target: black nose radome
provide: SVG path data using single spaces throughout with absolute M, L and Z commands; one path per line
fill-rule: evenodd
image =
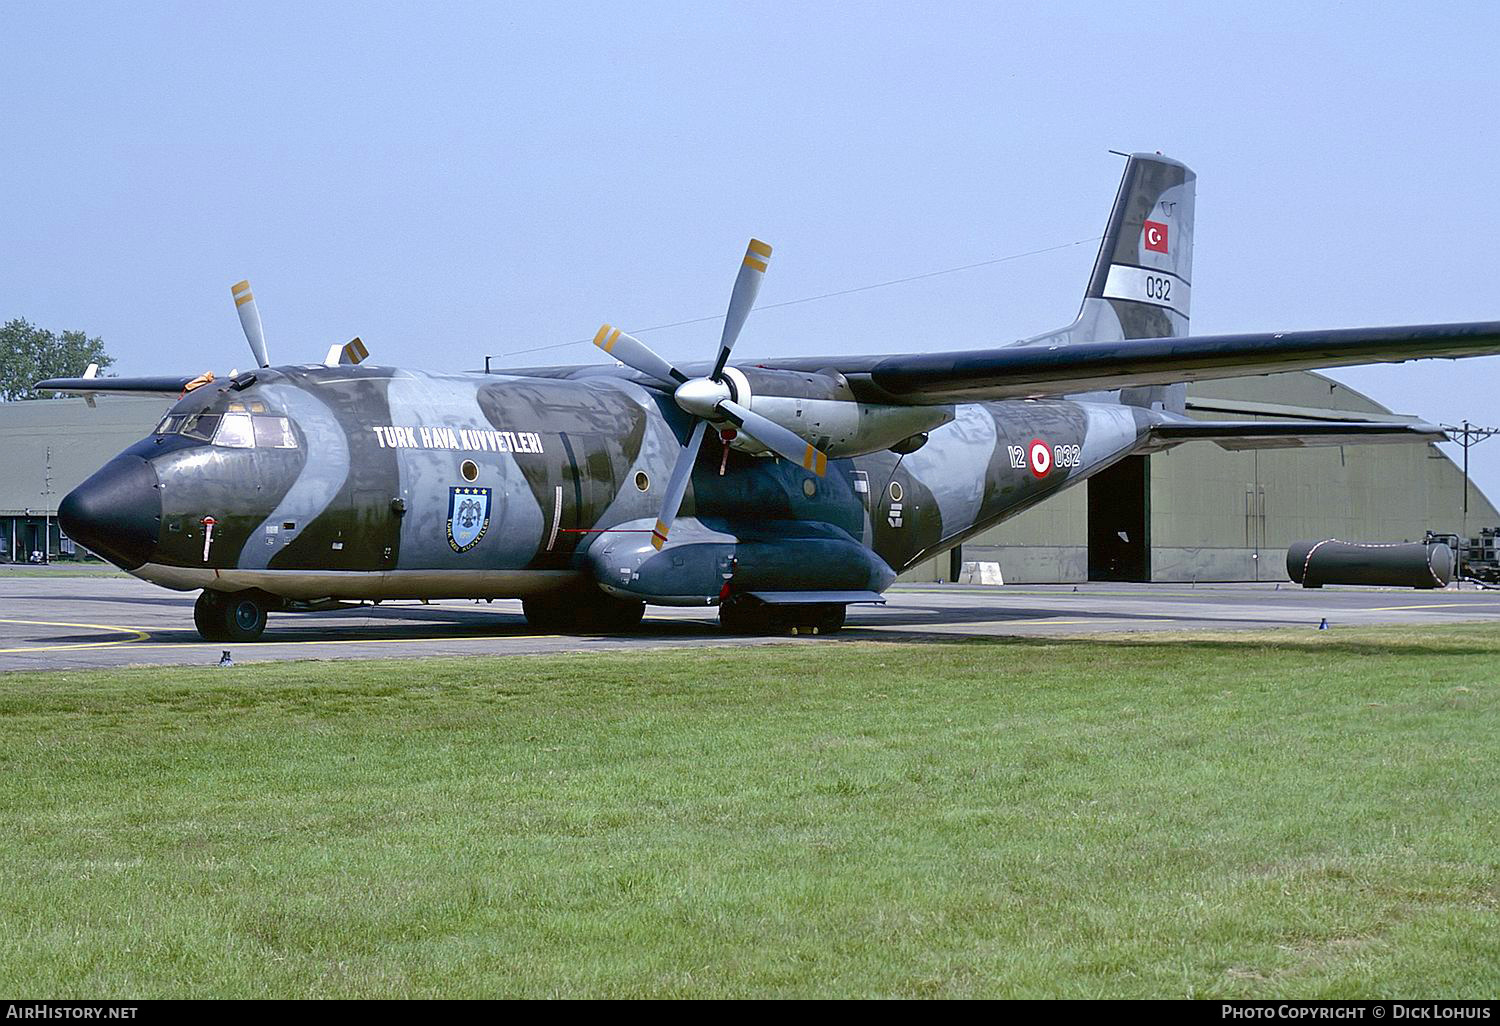
M 64 498 L 58 509 L 59 522 L 69 537 L 124 569 L 134 570 L 149 560 L 156 548 L 161 518 L 161 499 L 157 475 L 151 465 L 139 457 L 122 455 L 113 459 Z

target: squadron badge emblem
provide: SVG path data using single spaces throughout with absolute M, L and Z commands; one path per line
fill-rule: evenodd
M 447 523 L 447 540 L 454 552 L 462 553 L 470 550 L 481 540 L 489 525 L 491 489 L 487 487 L 450 486 L 450 499 Z

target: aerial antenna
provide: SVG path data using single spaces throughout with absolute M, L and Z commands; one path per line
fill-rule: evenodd
M 1098 242 L 1102 236 L 1094 236 L 1072 242 L 1012 254 L 978 262 L 908 276 L 775 303 L 757 306 L 761 311 L 783 308 L 885 288 L 931 278 L 1000 264 Z M 486 374 L 491 372 L 490 359 L 502 360 L 514 356 L 563 348 L 590 343 L 592 339 L 584 338 L 571 341 L 534 347 L 497 354 L 486 354 Z M 725 315 L 717 314 L 672 322 L 633 330 L 637 334 L 641 334 L 700 323 L 723 320 Z

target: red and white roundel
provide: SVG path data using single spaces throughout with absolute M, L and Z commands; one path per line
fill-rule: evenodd
M 1053 467 L 1053 454 L 1049 445 L 1041 439 L 1033 439 L 1028 447 L 1030 468 L 1037 478 L 1045 477 Z

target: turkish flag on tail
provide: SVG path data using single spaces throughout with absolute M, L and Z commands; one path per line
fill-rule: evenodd
M 1143 225 L 1143 241 L 1146 249 L 1163 253 L 1168 253 L 1168 225 L 1146 219 Z

